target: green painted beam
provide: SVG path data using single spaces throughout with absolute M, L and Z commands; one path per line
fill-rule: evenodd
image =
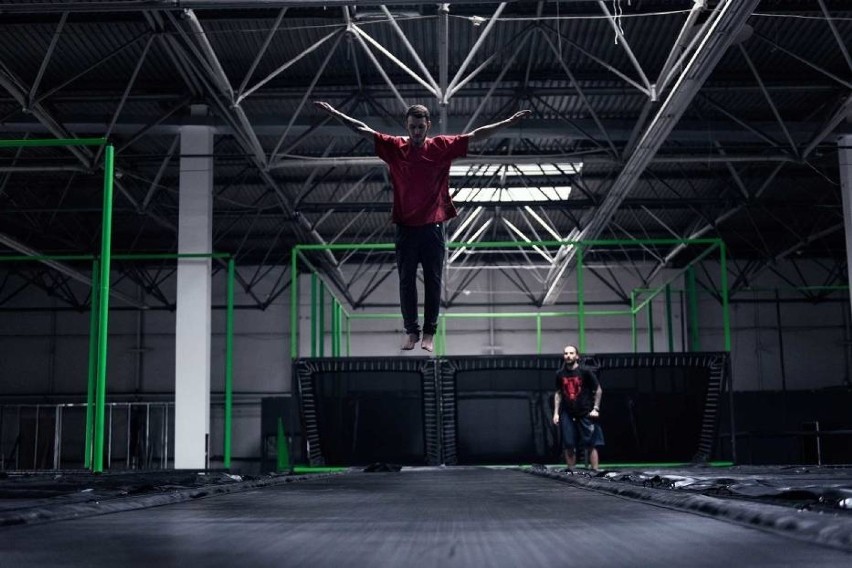
M 228 259 L 227 271 L 226 294 L 226 320 L 225 343 L 225 386 L 224 433 L 223 464 L 226 469 L 231 468 L 232 432 L 233 382 L 233 344 L 234 312 L 234 296 L 235 262 L 233 257 Z
M 114 147 L 110 145 L 105 148 L 104 161 L 104 179 L 100 271 L 99 284 L 100 288 L 98 312 L 98 356 L 95 407 L 95 436 L 93 450 L 92 471 L 96 473 L 103 473 L 106 383 L 107 379 L 108 329 L 110 285 L 111 251 L 114 177 Z
M 58 138 L 56 139 L 16 139 L 0 140 L 0 148 L 42 147 L 79 146 L 104 146 L 108 141 L 104 138 L 78 138 L 64 139 Z
M 93 451 L 97 373 L 98 347 L 98 327 L 99 287 L 98 283 L 99 273 L 99 262 L 94 260 L 92 266 L 92 281 L 90 309 L 88 364 L 86 422 L 84 461 L 84 468 L 92 469 L 92 455 Z

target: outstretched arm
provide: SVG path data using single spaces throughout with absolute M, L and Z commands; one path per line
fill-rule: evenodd
M 314 106 L 318 109 L 327 113 L 358 134 L 367 139 L 372 140 L 376 132 L 363 122 L 348 116 L 336 109 L 328 103 L 323 101 L 315 101 Z
M 480 127 L 468 133 L 471 141 L 476 141 L 483 140 L 493 135 L 498 131 L 515 123 L 533 114 L 530 110 L 524 110 L 516 113 L 509 118 L 499 122 Z

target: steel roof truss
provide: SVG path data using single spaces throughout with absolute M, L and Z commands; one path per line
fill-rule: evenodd
M 169 163 L 178 147 L 180 140 L 180 133 L 173 138 L 172 142 L 155 175 L 149 186 L 148 190 L 142 202 L 141 207 L 142 211 L 146 211 L 148 208 L 155 193 L 159 188 L 159 184 Z
M 489 18 L 488 22 L 472 48 L 468 52 L 465 58 L 447 87 L 442 93 L 443 95 L 442 103 L 446 104 L 449 100 L 462 85 L 472 79 L 479 71 L 483 66 L 479 67 L 466 77 L 462 79 L 464 73 L 490 33 L 507 4 L 506 2 L 501 2 L 496 9 L 493 15 Z M 488 64 L 493 57 L 493 55 L 486 60 Z
M 112 116 L 109 124 L 102 138 L 109 139 L 117 121 L 126 103 L 128 97 L 135 83 L 139 73 L 146 59 L 155 37 L 150 35 L 145 44 L 137 62 L 125 88 L 115 111 Z M 102 154 L 104 150 L 105 146 L 100 146 L 95 155 L 93 162 L 95 164 L 99 163 Z
M 520 237 L 523 241 L 528 243 L 533 242 L 524 233 L 507 219 L 504 217 L 499 218 L 503 223 L 511 232 Z M 542 247 L 534 245 L 531 248 L 546 260 L 551 266 L 554 262 L 554 258 Z M 523 250 L 524 247 L 517 246 L 518 250 Z M 536 238 L 537 241 L 538 239 L 535 234 Z
M 779 112 L 758 71 L 747 51 L 742 44 L 737 44 L 739 50 L 756 80 L 758 85 L 766 100 L 777 122 L 785 136 L 790 147 L 794 155 L 798 155 L 798 148 L 785 124 L 785 123 Z
M 826 6 L 824 0 L 817 0 L 818 3 L 822 11 L 825 16 L 825 20 L 829 27 L 848 66 L 850 71 L 852 71 L 852 59 L 847 48 L 844 40 L 840 35 Z
M 284 6 L 279 12 L 276 19 L 266 36 L 262 45 L 248 69 L 244 78 L 237 91 L 237 103 L 242 100 L 245 94 L 247 86 L 259 63 L 265 54 L 271 42 L 274 38 L 278 31 L 285 15 L 289 8 Z
M 479 104 L 464 128 L 462 132 L 470 132 L 472 127 L 482 110 L 490 99 L 497 87 L 501 84 L 506 73 L 512 66 L 515 60 L 526 43 L 532 34 L 527 33 L 522 39 L 511 56 L 492 83 L 485 96 L 481 99 Z
M 705 6 L 705 0 L 694 0 L 693 5 L 682 26 L 678 34 L 666 60 L 661 68 L 656 82 L 654 86 L 657 97 L 664 91 L 667 86 L 667 82 L 675 75 L 674 71 L 678 64 L 682 64 L 682 60 L 690 45 L 685 41 L 692 30 L 699 15 Z
M 406 37 L 396 22 L 384 6 L 381 6 L 387 13 L 391 26 L 400 37 L 403 44 L 409 50 L 415 61 L 421 68 L 421 70 L 426 79 L 424 79 L 363 30 L 358 26 L 354 24 L 349 28 L 352 32 L 371 45 L 379 52 L 384 55 L 431 94 L 437 98 L 440 98 L 440 93 L 433 79 Z
M 602 0 L 598 0 L 598 4 L 602 11 L 605 15 L 616 36 L 616 43 L 622 42 L 620 44 L 637 72 L 646 90 L 651 98 L 656 98 L 654 94 L 654 89 L 650 83 L 645 73 L 632 50 L 627 39 L 624 35 L 620 23 L 617 18 L 612 15 Z
M 605 278 L 600 274 L 596 268 L 589 266 L 584 266 L 584 270 L 596 277 L 601 283 L 615 293 L 618 298 L 625 304 L 629 304 L 630 300 L 629 296 L 622 286 L 618 278 L 607 264 L 606 270 L 609 274 L 609 278 Z
M 363 38 L 358 34 L 354 32 L 352 36 L 356 39 L 362 50 L 373 64 L 377 71 L 385 82 L 388 87 L 393 93 L 400 104 L 401 110 L 405 110 L 409 105 L 399 92 L 396 86 L 387 74 L 381 64 L 370 49 Z
M 279 138 L 272 151 L 269 156 L 269 162 L 273 161 L 292 127 L 296 119 L 301 113 L 307 101 L 313 94 L 314 89 L 317 83 L 325 71 L 329 62 L 336 51 L 344 35 L 338 34 L 336 38 L 311 81 L 299 103 L 292 115 L 285 130 Z
M 28 107 L 32 107 L 35 101 L 35 97 L 46 69 L 51 59 L 52 55 L 59 40 L 62 36 L 62 31 L 67 21 L 69 13 L 64 11 L 61 16 L 44 57 L 28 94 Z
M 611 155 L 615 157 L 619 155 L 615 146 L 598 116 L 588 100 L 571 70 L 561 57 L 558 57 L 560 66 L 568 78 L 571 84 L 581 101 L 583 105 L 589 113 L 608 145 L 611 151 Z M 556 47 L 548 36 L 544 35 L 545 40 L 554 54 L 558 55 L 558 51 Z
M 776 42 L 760 33 L 755 31 L 753 36 L 765 42 L 774 48 L 786 54 L 809 67 L 839 83 L 848 89 L 852 89 L 852 82 L 843 79 L 837 76 L 823 68 L 783 47 Z
M 705 94 L 699 93 L 697 96 L 697 100 L 706 104 L 722 114 L 735 123 L 776 148 L 782 149 L 781 144 L 776 140 L 761 130 L 734 115 L 734 114 Z

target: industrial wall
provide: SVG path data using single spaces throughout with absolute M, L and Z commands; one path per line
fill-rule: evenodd
M 734 386 L 737 391 L 814 390 L 848 385 L 850 356 L 849 305 L 846 291 L 834 292 L 817 301 L 773 273 L 765 272 L 752 282 L 752 289 L 734 294 L 730 308 Z M 89 311 L 75 311 L 31 286 L 0 307 L 0 404 L 82 402 L 86 396 Z M 291 391 L 290 326 L 289 289 L 264 310 L 253 308 L 254 302 L 237 285 L 234 336 L 234 426 L 233 455 L 237 464 L 240 459 L 256 460 L 260 454 L 260 398 Z M 542 317 L 539 335 L 534 309 L 513 301 L 521 294 L 500 271 L 486 270 L 470 284 L 451 314 L 529 312 L 532 317 L 447 319 L 446 355 L 560 353 L 565 343 L 578 343 L 577 316 Z M 113 401 L 168 401 L 173 397 L 175 313 L 148 299 L 153 308 L 141 312 L 113 299 L 109 325 L 108 396 Z M 671 281 L 669 309 L 662 293 L 652 304 L 653 348 L 661 353 L 668 350 L 670 338 L 676 352 L 691 344 L 688 299 L 682 276 Z M 351 320 L 351 336 L 342 340 L 340 353 L 355 356 L 423 356 L 419 348 L 405 355 L 398 350 L 402 334 L 400 318 Z M 224 271 L 214 274 L 211 449 L 214 457 L 222 455 L 222 400 L 224 369 L 225 292 Z M 724 348 L 722 309 L 712 286 L 718 286 L 718 266 L 709 261 L 700 273 L 697 299 L 698 344 L 701 350 L 712 351 Z M 641 266 L 586 274 L 584 282 L 586 310 L 624 310 L 630 307 L 613 289 L 630 290 L 641 285 Z M 633 350 L 630 316 L 586 316 L 586 351 L 612 353 Z M 299 355 L 310 356 L 310 276 L 300 277 Z M 396 313 L 397 281 L 392 276 L 373 295 L 389 307 L 352 312 Z M 541 309 L 549 312 L 576 311 L 577 291 L 570 276 L 557 304 Z M 636 340 L 639 351 L 650 350 L 647 310 L 636 317 Z M 125 280 L 115 286 L 131 297 L 146 298 L 134 285 Z M 166 295 L 175 293 L 172 281 L 160 286 Z M 326 333 L 324 355 L 331 355 L 331 339 Z M 7 289 L 14 289 L 16 277 L 11 273 L 6 281 Z M 269 273 L 270 290 L 282 273 Z M 613 281 L 605 282 L 601 274 L 614 275 Z M 797 270 L 808 269 L 807 263 L 798 263 Z M 263 296 L 262 286 L 253 292 Z M 85 298 L 83 287 L 76 291 Z

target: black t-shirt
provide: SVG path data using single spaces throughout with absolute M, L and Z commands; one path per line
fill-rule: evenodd
M 595 394 L 599 386 L 599 382 L 594 372 L 588 368 L 567 369 L 563 366 L 556 374 L 555 385 L 556 390 L 561 394 L 561 411 L 566 412 L 572 416 L 582 417 L 588 415 L 594 407 Z

